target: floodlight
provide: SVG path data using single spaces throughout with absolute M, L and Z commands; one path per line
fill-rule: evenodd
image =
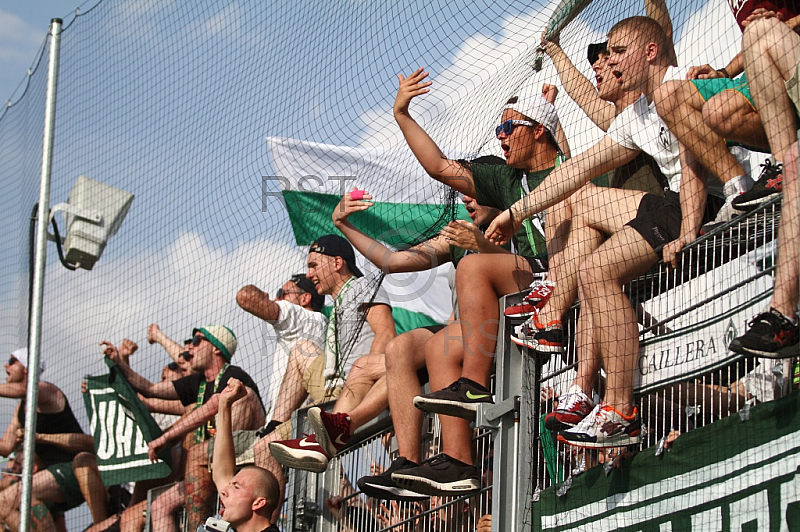
M 63 210 L 66 222 L 66 233 L 63 241 L 64 261 L 87 270 L 91 270 L 103 251 L 109 238 L 116 234 L 132 203 L 135 195 L 84 176 L 79 176 L 69 195 L 67 203 L 59 203 L 51 209 L 49 222 L 52 222 L 56 212 Z M 50 235 L 54 240 L 58 240 L 56 235 Z

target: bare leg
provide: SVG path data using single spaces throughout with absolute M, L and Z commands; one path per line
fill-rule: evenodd
M 794 143 L 784 156 L 783 185 L 783 204 L 778 236 L 778 256 L 774 287 L 774 291 L 771 302 L 771 306 L 786 316 L 791 317 L 797 312 L 798 300 L 798 270 L 800 262 L 800 250 L 798 246 L 800 239 L 800 232 L 798 215 L 800 187 L 798 183 L 798 144 Z
M 87 452 L 81 452 L 73 460 L 73 470 L 77 479 L 82 493 L 86 502 L 89 507 L 92 517 L 94 523 L 99 523 L 107 518 L 109 514 L 108 509 L 108 494 L 100 476 L 95 455 Z
M 488 386 L 491 372 L 493 366 L 499 320 L 498 297 L 517 292 L 527 287 L 533 279 L 529 263 L 521 257 L 507 254 L 475 254 L 467 256 L 460 261 L 456 273 L 456 284 L 462 328 L 461 336 L 464 341 L 464 358 L 463 371 L 454 380 L 463 377 L 474 381 L 484 386 Z M 428 358 L 428 368 L 431 369 L 431 362 Z
M 167 490 L 156 498 L 151 505 L 151 522 L 154 530 L 161 532 L 178 532 L 175 519 L 175 512 L 184 504 L 185 498 L 184 482 L 180 482 Z
M 128 508 L 124 511 L 120 517 L 120 528 L 121 532 L 142 532 L 145 526 L 145 522 L 143 514 L 146 508 L 146 500 L 143 500 Z
M 760 117 L 744 95 L 735 90 L 726 90 L 717 94 L 704 103 L 702 110 L 703 118 L 710 127 L 725 139 L 741 143 L 754 148 L 769 149 L 768 141 Z
M 702 110 L 705 102 L 690 81 L 668 81 L 660 86 L 655 93 L 655 101 L 659 115 L 682 144 L 691 150 L 692 154 L 708 169 L 724 183 L 746 173 L 733 155 L 728 151 L 724 138 L 714 131 L 704 120 Z
M 794 109 L 786 91 L 784 81 L 789 80 L 794 73 L 798 57 L 798 48 L 800 37 L 785 24 L 775 19 L 759 19 L 746 27 L 743 40 L 745 67 L 754 103 L 761 117 L 772 152 L 777 161 L 782 162 L 783 157 L 796 139 L 793 115 Z
M 292 413 L 300 407 L 309 395 L 302 384 L 302 377 L 315 359 L 312 353 L 320 353 L 319 349 L 309 342 L 299 341 L 291 351 L 287 367 L 279 391 L 280 400 L 276 406 L 271 418 L 282 422 L 291 419 Z
M 356 360 L 348 374 L 341 394 L 334 407 L 334 412 L 346 412 L 351 414 L 351 426 L 353 430 L 369 420 L 368 416 L 375 416 L 388 407 L 385 382 L 385 358 L 383 354 L 367 354 Z M 361 406 L 364 410 L 355 413 L 355 420 L 353 414 L 357 406 Z M 376 384 L 379 380 L 383 380 L 382 387 Z
M 424 344 L 435 335 L 426 329 L 416 329 L 393 338 L 386 346 L 386 373 L 388 389 L 388 399 L 398 444 L 400 455 L 416 463 L 420 462 L 420 433 L 424 414 L 413 406 L 413 398 L 422 392 L 417 373 L 418 370 L 425 367 L 425 357 Z
M 424 348 L 429 376 L 431 389 L 435 391 L 441 390 L 460 378 L 465 360 L 465 350 L 461 332 L 464 327 L 463 321 L 449 324 L 426 343 Z M 439 415 L 443 435 L 447 435 L 443 438 L 443 452 L 456 459 L 466 463 L 473 463 L 471 442 L 472 432 L 468 420 L 451 416 Z M 489 358 L 481 355 L 471 358 Z M 494 302 L 495 306 L 499 311 L 495 298 Z M 459 301 L 460 307 L 463 302 Z
M 632 228 L 626 227 L 615 234 L 583 263 L 580 274 L 584 297 L 584 309 L 590 312 L 597 327 L 595 336 L 599 345 L 607 375 L 606 402 L 625 415 L 630 415 L 633 410 L 633 384 L 639 345 L 636 312 L 623 290 L 623 283 L 647 271 L 659 258 L 646 241 Z

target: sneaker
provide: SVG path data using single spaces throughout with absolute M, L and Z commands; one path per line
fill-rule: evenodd
M 593 400 L 576 385 L 572 385 L 567 393 L 563 395 L 559 398 L 558 407 L 552 412 L 548 413 L 545 417 L 545 427 L 549 430 L 557 432 L 565 430 L 578 424 L 594 409 L 595 405 Z
M 491 392 L 481 385 L 468 379 L 460 378 L 448 387 L 439 391 L 416 396 L 414 400 L 414 406 L 423 411 L 459 417 L 472 420 L 475 416 L 478 404 L 493 404 L 493 398 Z
M 329 456 L 334 456 L 350 441 L 350 417 L 344 413 L 329 414 L 318 407 L 313 407 L 308 410 L 307 417 L 310 424 L 315 433 L 318 444 L 322 447 Z
M 744 211 L 753 210 L 768 200 L 776 194 L 781 193 L 783 188 L 782 173 L 782 164 L 773 162 L 771 158 L 761 165 L 763 169 L 758 179 L 750 190 L 736 197 L 732 203 L 732 207 L 737 210 Z
M 534 314 L 531 318 L 520 326 L 516 334 L 511 336 L 511 341 L 518 345 L 529 348 L 540 354 L 561 354 L 564 350 L 564 339 L 563 326 L 561 320 L 554 320 L 544 325 L 538 321 L 538 314 Z
M 389 468 L 381 474 L 372 476 L 366 476 L 358 479 L 357 483 L 359 490 L 368 496 L 378 499 L 401 501 L 420 501 L 427 500 L 428 496 L 406 489 L 400 486 L 392 480 L 392 474 L 396 472 L 403 472 L 408 469 L 420 467 L 419 465 L 401 456 L 394 460 Z
M 320 445 L 318 444 L 314 435 L 306 435 L 302 438 L 290 440 L 278 441 L 269 443 L 269 449 L 271 454 L 277 462 L 286 467 L 319 473 L 324 472 L 327 467 L 330 457 Z
M 424 462 L 416 467 L 393 472 L 391 476 L 392 480 L 399 485 L 417 493 L 433 496 L 457 496 L 476 492 L 481 488 L 477 467 L 461 462 L 445 454 L 440 454 Z
M 749 329 L 741 336 L 731 342 L 730 349 L 736 353 L 774 359 L 791 357 L 797 354 L 799 338 L 797 316 L 793 322 L 774 309 L 770 310 L 754 317 L 749 323 Z
M 507 307 L 504 312 L 505 316 L 513 318 L 525 317 L 529 316 L 535 312 L 545 304 L 552 294 L 556 283 L 552 281 L 536 279 L 531 285 L 529 293 L 525 296 L 520 304 Z
M 718 212 L 714 220 L 708 225 L 715 224 L 723 224 L 729 222 L 734 218 L 741 215 L 742 213 L 734 209 L 732 203 L 739 195 L 735 194 L 725 198 L 725 202 L 724 203 Z
M 558 441 L 574 446 L 581 447 L 597 448 L 625 446 L 638 444 L 640 440 L 641 422 L 636 407 L 630 417 L 626 417 L 609 405 L 598 404 L 582 421 L 572 428 L 559 433 L 557 437 Z

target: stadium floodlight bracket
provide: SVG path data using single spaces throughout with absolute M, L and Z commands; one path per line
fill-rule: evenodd
M 52 223 L 57 212 L 62 212 L 66 221 L 66 231 L 62 240 L 56 229 L 55 234 L 48 233 L 48 239 L 56 242 L 58 246 L 63 246 L 64 262 L 88 270 L 92 269 L 95 263 L 100 257 L 110 237 L 116 234 L 129 209 L 134 198 L 133 194 L 80 175 L 71 191 L 67 202 L 55 205 L 50 212 L 48 225 Z

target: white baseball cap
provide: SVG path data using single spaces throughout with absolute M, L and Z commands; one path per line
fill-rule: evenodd
M 18 349 L 11 352 L 11 356 L 17 359 L 21 364 L 27 368 L 29 367 L 29 359 L 30 353 L 27 347 L 23 347 Z M 45 367 L 44 357 L 42 353 L 40 353 L 39 362 L 39 369 L 40 373 L 44 371 Z
M 503 108 L 516 111 L 524 115 L 533 121 L 543 125 L 551 135 L 554 141 L 557 145 L 557 138 L 556 134 L 558 119 L 556 108 L 539 94 L 523 91 L 509 99 L 510 102 L 516 99 L 516 103 L 509 103 Z

